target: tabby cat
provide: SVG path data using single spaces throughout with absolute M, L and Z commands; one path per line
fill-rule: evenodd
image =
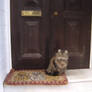
M 57 76 L 55 75 L 60 75 L 64 73 L 65 73 L 66 67 L 67 69 L 68 61 L 69 57 L 68 52 L 67 50 L 63 51 L 62 52 L 60 48 L 57 53 L 56 52 L 55 56 L 52 57 L 49 64 L 48 68 L 46 69 L 46 73 L 50 75 Z

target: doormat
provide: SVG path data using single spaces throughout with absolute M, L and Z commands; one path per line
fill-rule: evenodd
M 45 70 L 15 70 L 13 68 L 7 76 L 4 82 L 5 85 L 64 85 L 68 83 L 68 81 L 65 74 L 63 74 L 60 76 L 52 76 L 45 74 Z

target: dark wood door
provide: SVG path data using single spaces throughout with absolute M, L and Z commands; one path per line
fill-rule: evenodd
M 89 66 L 90 44 L 90 33 L 91 29 L 90 28 L 91 20 L 90 8 L 87 7 L 88 2 L 84 0 L 49 0 L 51 1 L 50 6 L 50 14 L 51 12 L 50 25 L 51 25 L 50 28 L 51 32 L 50 39 L 51 37 L 50 42 L 49 57 L 51 58 L 56 52 L 59 48 L 65 50 L 65 49 L 69 51 L 69 57 L 70 55 L 68 68 L 88 68 Z
M 47 45 L 48 45 L 47 43 L 49 26 L 48 21 L 49 21 L 48 12 L 48 0 L 11 0 L 11 21 L 12 33 L 12 54 L 13 64 L 13 68 L 18 69 L 22 69 L 39 68 L 45 68 L 47 63 L 46 62 L 48 58 Z M 42 12 L 42 16 L 23 16 L 21 15 L 21 11 L 24 11 L 22 10 L 29 11 L 34 10 L 32 11 L 38 10 Z
M 69 51 L 69 55 L 70 55 L 68 68 L 88 68 L 89 66 L 90 43 L 90 26 L 91 22 L 90 9 L 89 11 L 87 0 L 11 0 L 11 23 L 12 43 L 12 54 L 13 68 L 18 69 L 24 69 L 41 68 L 45 68 L 48 66 L 49 60 L 56 52 L 59 49 L 63 49 L 63 50 L 67 49 Z M 39 10 L 42 12 L 42 16 L 36 17 L 38 16 L 21 16 L 21 11 L 23 10 Z

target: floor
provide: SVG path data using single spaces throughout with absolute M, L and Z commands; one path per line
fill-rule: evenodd
M 67 92 L 92 92 L 92 82 L 88 82 L 84 83 L 69 83 L 68 85 L 64 86 L 11 86 L 13 87 L 9 86 L 5 86 L 4 88 L 4 92 L 57 92 L 58 89 L 58 91 Z
M 32 87 L 31 85 L 25 86 L 14 86 L 4 85 L 4 92 L 39 92 L 37 91 L 42 92 L 44 92 L 42 91 L 47 92 L 53 91 L 51 92 L 57 92 L 57 90 L 60 91 L 60 90 L 64 92 L 92 92 L 92 70 L 90 69 L 81 69 L 83 70 L 79 69 L 77 70 L 69 70 L 66 72 L 69 82 L 69 84 L 68 85 L 58 86 L 37 86 L 39 85 L 35 86 L 33 85 Z

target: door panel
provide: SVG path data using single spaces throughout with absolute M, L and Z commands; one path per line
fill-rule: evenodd
M 29 21 L 29 18 L 26 22 L 26 20 L 24 20 L 24 24 L 22 25 L 25 25 L 21 28 L 23 28 L 22 31 L 23 29 L 25 30 L 21 32 L 21 40 L 20 38 L 21 42 L 21 52 L 22 56 L 26 57 L 24 58 L 28 57 L 26 58 L 30 57 L 28 58 L 34 58 L 34 59 L 38 57 L 39 58 L 43 57 L 42 56 L 40 53 L 40 43 L 41 45 L 40 41 L 40 37 L 39 33 L 40 35 L 39 26 L 40 25 L 39 21 Z
M 65 9 L 68 10 L 80 10 L 82 5 L 80 4 L 82 4 L 82 0 L 65 0 Z
M 90 52 L 89 47 L 90 49 L 90 25 L 91 21 L 89 20 L 91 20 L 90 13 L 87 11 L 83 9 L 82 10 L 82 5 L 85 3 L 82 3 L 82 0 L 65 0 L 65 3 L 64 1 L 63 5 L 65 5 L 62 11 L 62 3 L 63 2 L 59 2 L 56 0 L 57 3 L 53 2 L 54 4 L 52 4 L 51 9 L 51 11 L 53 15 L 52 14 L 51 17 L 50 21 L 51 33 L 50 45 L 49 54 L 49 58 L 50 58 L 55 54 L 58 49 L 63 49 L 63 50 L 67 49 L 69 52 L 69 57 L 70 55 L 68 68 L 88 68 L 89 66 L 89 62 L 88 64 L 89 60 L 89 56 L 88 52 Z M 57 12 L 57 16 L 56 14 L 55 16 L 53 12 Z M 54 7 L 55 5 L 55 3 L 57 7 Z M 89 39 L 89 41 L 85 41 L 88 39 Z M 72 6 L 71 4 L 72 2 Z M 61 5 L 61 9 L 60 7 Z
M 88 14 L 84 12 L 81 12 L 81 15 L 80 13 L 76 14 L 72 14 L 72 17 L 71 14 L 68 13 L 65 17 L 65 21 L 64 23 L 65 27 L 64 31 L 65 29 L 65 49 L 68 49 L 69 53 L 70 51 L 70 56 L 69 69 L 71 65 L 71 68 L 76 68 L 74 67 L 79 68 L 81 68 L 88 67 L 87 60 L 87 56 L 90 57 L 86 54 L 88 54 L 87 51 L 89 50 L 90 53 L 90 50 L 88 48 L 90 47 L 90 41 L 86 42 L 86 41 L 90 36 L 89 32 L 90 33 L 89 29 L 90 31 L 90 27 L 88 23 L 87 25 L 87 21 L 91 22 L 90 21 L 90 16 L 88 16 Z M 88 60 L 89 62 L 89 59 Z

